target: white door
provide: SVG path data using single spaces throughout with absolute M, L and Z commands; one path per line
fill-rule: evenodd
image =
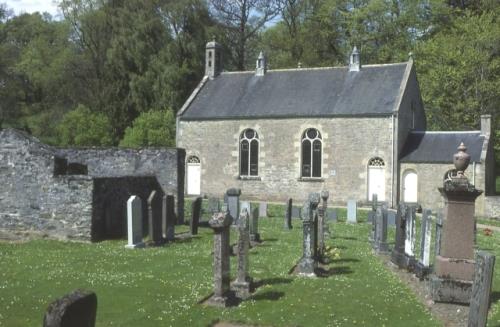
M 417 196 L 417 185 L 418 180 L 417 175 L 415 172 L 409 171 L 411 172 L 407 172 L 404 176 L 403 187 L 404 187 L 403 194 L 403 201 L 409 203 L 416 203 L 418 199 Z
M 188 159 L 187 166 L 187 194 L 192 195 L 200 195 L 201 175 L 201 166 L 200 162 L 198 158 L 193 156 Z
M 371 201 L 373 194 L 377 194 L 377 201 L 385 201 L 385 168 L 378 166 L 372 166 L 368 168 L 368 200 Z

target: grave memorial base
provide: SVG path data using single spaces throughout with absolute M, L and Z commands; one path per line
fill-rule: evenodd
M 235 296 L 241 299 L 246 299 L 251 296 L 252 288 L 252 280 L 253 279 L 249 278 L 245 281 L 235 281 L 231 283 L 231 290 L 234 291 Z
M 237 305 L 238 301 L 237 297 L 233 291 L 228 291 L 228 292 L 223 295 L 225 296 L 219 296 L 213 295 L 207 299 L 204 303 L 206 305 L 217 307 L 224 308 Z
M 436 302 L 458 303 L 463 304 L 469 304 L 472 292 L 472 281 L 467 281 L 454 279 L 444 278 L 436 276 L 431 276 L 429 285 L 431 298 Z
M 402 252 L 397 251 L 393 250 L 391 254 L 391 262 L 393 263 L 401 269 L 405 269 L 407 267 L 408 263 L 408 261 L 406 255 Z
M 417 263 L 414 268 L 414 272 L 417 278 L 419 278 L 419 280 L 423 280 L 425 278 L 432 272 L 432 268 L 429 266 L 424 266 L 421 262 L 417 262 Z

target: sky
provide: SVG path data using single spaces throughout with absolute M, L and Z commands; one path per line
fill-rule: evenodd
M 32 13 L 37 11 L 42 12 L 47 12 L 54 16 L 58 15 L 59 11 L 57 6 L 58 0 L 0 0 L 0 3 L 5 3 L 8 8 L 13 10 L 15 15 L 18 15 L 22 13 Z

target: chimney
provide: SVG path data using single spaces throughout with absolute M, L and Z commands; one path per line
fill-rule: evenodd
M 353 50 L 350 56 L 349 69 L 349 71 L 356 71 L 354 72 L 360 71 L 361 67 L 360 59 L 360 55 L 358 51 L 356 46 L 354 46 Z
M 206 48 L 206 62 L 205 75 L 212 79 L 218 76 L 222 70 L 221 50 L 221 46 L 214 40 L 207 43 Z
M 481 115 L 481 135 L 489 137 L 491 132 L 491 115 L 489 114 L 483 114 L 485 115 Z
M 262 51 L 261 51 L 256 62 L 256 76 L 264 76 L 267 70 L 267 66 L 266 59 Z

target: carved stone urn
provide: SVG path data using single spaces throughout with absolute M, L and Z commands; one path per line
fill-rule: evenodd
M 463 142 L 459 145 L 458 149 L 458 153 L 454 154 L 453 159 L 454 165 L 457 171 L 457 175 L 460 179 L 464 177 L 464 172 L 467 168 L 470 162 L 471 157 L 470 156 L 466 151 L 467 149 Z

